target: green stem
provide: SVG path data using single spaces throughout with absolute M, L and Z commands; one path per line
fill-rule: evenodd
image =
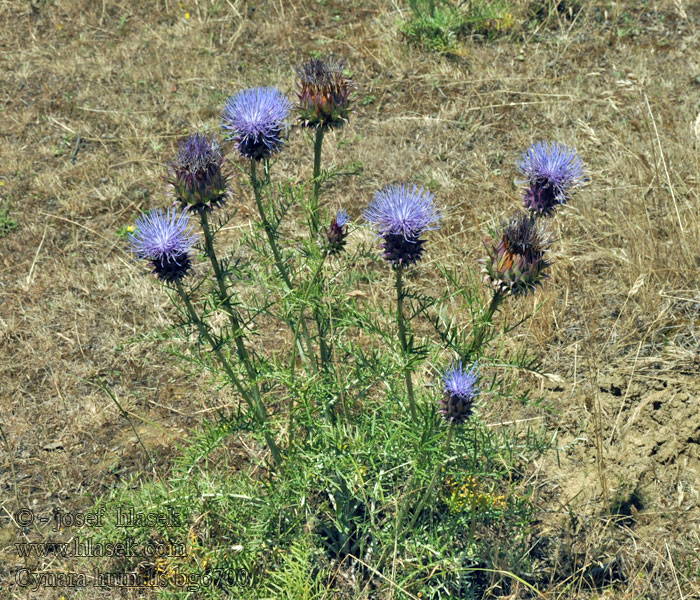
M 305 322 L 304 315 L 305 306 L 308 296 L 308 291 L 311 287 L 321 268 L 325 260 L 325 256 L 318 266 L 304 295 L 299 317 L 293 331 L 294 336 L 294 340 L 290 362 L 290 373 L 293 380 L 295 376 L 295 367 L 297 351 L 297 347 L 299 340 L 299 333 L 300 323 Z M 288 444 L 291 447 L 293 439 L 293 405 L 294 401 L 290 395 L 289 411 Z
M 311 218 L 312 232 L 315 237 L 320 227 L 319 216 L 319 199 L 321 183 L 321 168 L 322 146 L 325 131 L 324 127 L 318 126 L 316 130 L 314 145 L 314 157 L 313 180 L 313 192 L 311 206 Z
M 322 316 L 319 310 L 315 307 L 314 312 L 314 318 L 316 321 L 318 331 L 321 366 L 323 370 L 327 369 L 330 356 L 330 350 L 325 335 L 325 330 L 322 321 Z M 325 263 L 326 256 L 325 254 L 317 266 L 311 279 L 305 295 L 305 300 L 307 300 L 310 292 L 322 273 L 322 270 Z M 301 318 L 303 318 L 303 307 L 302 309 Z M 323 296 L 323 288 L 321 291 L 321 296 Z
M 436 468 L 430 482 L 423 495 L 406 530 L 411 531 L 417 520 L 419 515 L 423 509 L 431 494 L 440 472 L 443 465 L 439 463 Z M 449 461 L 449 455 L 450 445 L 455 425 L 455 422 L 450 422 L 446 442 L 446 446 L 445 455 Z
M 230 321 L 238 356 L 245 367 L 253 386 L 253 392 L 258 402 L 260 401 L 260 394 L 257 381 L 257 372 L 253 365 L 249 354 L 242 337 L 242 329 L 237 315 L 231 305 L 229 295 L 227 291 L 225 278 L 213 246 L 213 236 L 209 224 L 208 217 L 206 211 L 200 214 L 202 229 L 204 234 L 205 250 L 209 258 L 213 268 L 218 287 L 219 300 L 224 307 Z
M 250 164 L 250 178 L 253 189 L 258 212 L 262 222 L 277 267 L 283 280 L 290 291 L 293 287 L 288 272 L 282 259 L 280 251 L 275 238 L 275 233 L 267 218 L 262 201 L 262 197 L 261 184 L 257 177 L 256 165 L 256 161 L 251 159 Z
M 326 339 L 324 324 L 322 318 L 322 312 L 315 305 L 313 311 L 313 316 L 317 326 L 319 343 L 320 359 L 321 363 L 320 366 L 325 376 L 329 375 L 331 352 Z M 300 311 L 299 318 L 301 322 L 305 322 L 304 315 L 305 308 L 314 286 L 321 275 L 326 256 L 324 255 L 317 265 L 315 270 L 305 290 Z M 330 410 L 328 402 L 324 402 L 324 414 L 330 423 L 333 419 L 333 415 Z M 323 296 L 323 289 L 320 295 Z
M 267 419 L 266 411 L 263 404 L 259 399 L 251 398 L 248 392 L 242 384 L 228 361 L 221 351 L 219 346 L 211 336 L 204 323 L 199 317 L 188 295 L 185 291 L 180 280 L 175 280 L 177 292 L 183 301 L 186 307 L 191 320 L 196 324 L 201 338 L 205 340 L 209 345 L 225 372 L 231 382 L 241 395 L 248 405 L 251 411 L 256 415 L 257 419 L 262 426 L 265 426 Z M 276 467 L 282 466 L 282 459 L 280 451 L 271 435 L 268 431 L 264 431 L 266 442 L 272 454 Z
M 476 526 L 476 509 L 477 507 L 475 502 L 472 502 L 470 508 L 470 521 L 467 548 L 468 550 L 470 548 L 474 538 Z M 477 428 L 478 427 L 474 426 L 473 455 L 473 464 L 476 465 L 477 463 L 477 451 L 478 447 L 477 434 Z
M 278 270 L 289 292 L 293 290 L 293 286 L 286 267 L 282 259 L 273 228 L 267 218 L 262 199 L 262 195 L 261 184 L 257 177 L 256 161 L 251 158 L 250 165 L 250 179 L 254 192 L 255 199 L 259 215 L 261 220 Z M 303 319 L 301 325 L 307 348 L 307 352 L 311 359 L 311 363 L 315 372 L 317 369 L 316 358 L 313 352 L 313 348 L 307 326 Z M 302 359 L 306 358 L 300 345 L 299 351 Z
M 271 181 L 270 166 L 270 162 L 269 158 L 265 158 L 263 161 L 263 165 L 265 177 L 265 183 L 266 185 L 270 185 Z
M 410 350 L 406 333 L 406 326 L 403 311 L 403 302 L 404 298 L 402 280 L 403 267 L 399 265 L 396 270 L 397 311 L 396 315 L 400 341 L 403 358 L 405 362 L 404 369 L 404 376 L 407 393 L 409 401 L 409 406 L 412 418 L 415 420 L 417 416 L 413 386 L 411 369 L 408 363 L 410 356 Z
M 463 358 L 468 359 L 476 352 L 480 350 L 482 344 L 488 328 L 491 324 L 491 322 L 495 313 L 504 299 L 504 295 L 500 291 L 495 291 L 488 309 L 468 349 L 464 354 Z

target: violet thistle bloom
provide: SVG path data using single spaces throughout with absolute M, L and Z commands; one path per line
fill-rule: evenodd
M 298 102 L 297 106 L 302 124 L 307 127 L 336 128 L 342 127 L 348 120 L 350 109 L 349 95 L 353 87 L 352 82 L 345 77 L 343 73 L 344 61 L 329 58 L 325 60 L 313 59 L 297 68 L 300 89 L 297 93 Z
M 480 391 L 477 385 L 479 365 L 476 361 L 468 372 L 464 369 L 461 361 L 451 364 L 442 377 L 444 395 L 440 402 L 439 412 L 448 422 L 460 424 L 466 421 L 472 414 L 474 402 Z
M 141 216 L 135 221 L 135 231 L 129 235 L 129 242 L 131 249 L 138 257 L 149 261 L 153 267 L 153 273 L 166 282 L 175 282 L 181 280 L 189 271 L 191 267 L 190 251 L 197 238 L 190 228 L 188 214 L 169 207 L 166 212 L 161 209 L 157 209 Z
M 237 149 L 242 156 L 257 161 L 268 158 L 273 154 L 281 149 L 283 142 L 281 137 L 292 106 L 291 102 L 275 87 L 259 87 L 244 90 L 229 98 L 223 110 L 222 119 L 222 127 L 230 138 L 235 140 Z
M 433 201 L 434 197 L 432 193 L 416 186 L 410 187 L 404 184 L 388 186 L 376 192 L 373 200 L 363 212 L 363 216 L 383 239 L 381 246 L 384 251 L 384 259 L 391 263 L 395 270 L 397 307 L 396 311 L 398 331 L 402 354 L 406 360 L 404 375 L 411 414 L 413 418 L 417 418 L 417 414 L 411 376 L 412 368 L 408 359 L 413 351 L 411 338 L 407 336 L 407 326 L 403 312 L 404 293 L 402 280 L 403 268 L 421 259 L 425 240 L 420 237 L 425 231 L 437 229 L 441 216 Z
M 346 227 L 350 220 L 348 213 L 343 210 L 339 210 L 328 228 L 325 232 L 325 245 L 324 250 L 327 255 L 334 255 L 338 254 L 343 250 L 347 240 L 346 239 L 348 232 Z
M 526 182 L 528 186 L 525 191 L 524 200 L 524 206 L 533 213 L 539 215 L 551 216 L 555 211 L 558 205 L 566 203 L 570 196 L 570 191 L 584 182 L 586 178 L 582 161 L 576 151 L 556 142 L 537 142 L 529 147 L 523 154 L 518 166 L 521 173 L 527 177 Z
M 173 186 L 175 196 L 185 209 L 200 213 L 211 210 L 223 204 L 228 193 L 228 176 L 224 173 L 222 168 L 225 160 L 220 151 L 218 143 L 213 139 L 209 140 L 204 134 L 195 133 L 187 138 L 180 144 L 176 158 L 170 165 L 171 177 L 168 182 Z
M 383 239 L 381 246 L 384 251 L 383 257 L 397 268 L 410 265 L 421 259 L 425 240 L 420 237 L 426 231 L 438 229 L 441 216 L 434 203 L 434 194 L 416 186 L 410 187 L 405 184 L 388 186 L 376 192 L 373 200 L 363 213 L 364 218 L 369 222 Z
M 551 264 L 544 256 L 550 240 L 546 235 L 545 228 L 529 215 L 523 213 L 512 217 L 505 225 L 501 240 L 497 244 L 494 240 L 489 244 L 485 244 L 489 257 L 481 261 L 485 282 L 490 284 L 496 293 L 502 295 L 512 294 L 516 296 L 525 294 L 541 284 L 547 276 L 545 269 Z

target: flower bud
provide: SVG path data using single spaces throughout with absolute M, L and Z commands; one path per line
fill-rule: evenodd
M 550 264 L 544 257 L 549 241 L 545 234 L 544 226 L 539 225 L 529 214 L 514 215 L 505 226 L 501 240 L 497 243 L 493 241 L 485 244 L 489 258 L 481 260 L 485 281 L 501 294 L 523 295 L 532 290 L 547 277 L 545 270 Z
M 343 250 L 346 243 L 346 238 L 348 233 L 347 229 L 347 225 L 349 221 L 349 216 L 345 211 L 339 210 L 328 228 L 325 232 L 325 252 L 329 255 L 334 255 L 338 254 Z
M 343 73 L 344 64 L 342 60 L 337 61 L 330 58 L 325 60 L 314 59 L 297 68 L 299 79 L 299 91 L 297 95 L 298 101 L 297 106 L 302 124 L 307 127 L 336 128 L 342 127 L 348 120 L 350 109 L 349 95 L 352 89 L 352 82 L 345 77 Z
M 215 140 L 209 140 L 206 136 L 195 133 L 181 143 L 175 160 L 170 166 L 170 176 L 169 183 L 173 186 L 174 195 L 184 208 L 193 212 L 199 212 L 210 211 L 224 203 L 228 194 L 228 177 L 223 170 L 224 159 Z

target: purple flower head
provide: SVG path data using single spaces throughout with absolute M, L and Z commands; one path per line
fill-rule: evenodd
M 480 391 L 478 384 L 479 367 L 476 361 L 468 372 L 464 369 L 461 361 L 451 364 L 442 377 L 444 394 L 440 404 L 440 412 L 444 418 L 450 422 L 462 423 L 471 416 L 474 402 Z
M 138 257 L 149 261 L 153 267 L 153 273 L 163 280 L 170 282 L 181 279 L 187 274 L 191 267 L 191 261 L 189 253 L 198 236 L 192 232 L 189 222 L 189 215 L 185 212 L 181 212 L 173 208 L 168 208 L 166 212 L 161 209 L 157 209 L 141 216 L 135 221 L 135 231 L 129 235 L 130 248 Z
M 396 267 L 411 264 L 421 259 L 425 240 L 420 238 L 424 231 L 438 229 L 441 215 L 434 203 L 434 197 L 432 193 L 414 185 L 412 188 L 405 184 L 388 186 L 376 192 L 373 200 L 363 213 L 364 217 L 383 239 L 384 258 Z
M 498 292 L 502 294 L 522 295 L 532 290 L 548 277 L 544 270 L 552 264 L 545 258 L 545 253 L 550 242 L 544 226 L 539 224 L 533 216 L 524 213 L 515 215 L 503 225 L 503 233 L 499 242 L 484 243 L 489 257 L 481 261 L 485 282 L 489 284 Z
M 328 228 L 325 232 L 325 238 L 324 251 L 329 255 L 334 255 L 340 253 L 343 249 L 346 243 L 346 239 L 348 232 L 346 226 L 350 221 L 348 213 L 343 210 L 339 210 Z
M 259 87 L 244 90 L 229 98 L 224 108 L 222 118 L 222 127 L 230 138 L 235 140 L 237 149 L 243 157 L 258 161 L 269 157 L 276 152 L 280 150 L 283 143 L 281 136 L 285 126 L 284 122 L 289 115 L 292 105 L 290 101 L 275 87 Z
M 302 124 L 307 127 L 317 127 L 328 128 L 341 127 L 347 122 L 350 111 L 349 95 L 353 87 L 352 82 L 346 78 L 343 72 L 344 65 L 343 61 L 329 58 L 325 60 L 313 59 L 297 68 L 297 73 L 299 77 L 299 90 L 297 94 L 298 102 L 297 106 Z
M 228 192 L 228 177 L 222 169 L 225 160 L 221 153 L 217 142 L 213 139 L 209 139 L 203 134 L 196 133 L 187 138 L 180 144 L 176 158 L 170 165 L 171 177 L 168 182 L 173 186 L 175 196 L 185 209 L 195 212 L 209 211 L 224 203 Z
M 567 203 L 571 190 L 586 180 L 583 163 L 576 151 L 556 142 L 537 142 L 529 147 L 523 154 L 521 159 L 518 163 L 519 170 L 526 178 L 527 187 L 524 194 L 524 206 L 534 214 L 550 216 L 554 213 L 558 205 Z

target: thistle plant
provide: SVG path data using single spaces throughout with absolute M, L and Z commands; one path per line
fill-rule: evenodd
M 556 142 L 537 142 L 529 147 L 523 154 L 518 164 L 519 171 L 526 176 L 523 205 L 529 212 L 515 214 L 507 221 L 502 224 L 502 232 L 499 238 L 485 242 L 488 257 L 481 261 L 484 282 L 492 289 L 492 299 L 481 326 L 474 334 L 472 342 L 464 355 L 469 356 L 479 350 L 484 339 L 486 328 L 506 296 L 519 297 L 533 290 L 548 278 L 547 269 L 551 263 L 545 256 L 551 240 L 547 233 L 547 227 L 539 221 L 538 217 L 552 217 L 560 205 L 567 203 L 573 190 L 587 180 L 582 160 L 575 150 Z
M 221 349 L 221 342 L 210 330 L 207 324 L 197 312 L 188 293 L 183 286 L 182 280 L 191 271 L 191 260 L 190 253 L 198 237 L 192 230 L 187 213 L 178 211 L 171 207 L 165 213 L 161 208 L 136 219 L 134 231 L 128 239 L 132 251 L 140 258 L 149 261 L 154 268 L 153 272 L 160 279 L 172 285 L 186 308 L 186 316 L 197 329 L 201 339 L 207 342 L 232 385 L 236 388 L 247 403 L 255 419 L 264 427 L 267 421 L 267 414 L 256 387 L 253 392 L 246 388 Z M 282 462 L 281 453 L 269 432 L 265 431 L 265 438 L 276 465 L 280 466 Z M 206 211 L 201 211 L 200 216 L 206 215 Z
M 396 278 L 395 282 L 397 303 L 396 317 L 402 354 L 405 362 L 404 375 L 410 411 L 413 417 L 417 417 L 412 379 L 412 370 L 409 360 L 412 353 L 412 342 L 409 342 L 404 314 L 403 304 L 406 297 L 402 279 L 404 269 L 420 260 L 424 251 L 425 240 L 422 236 L 427 231 L 437 229 L 441 216 L 434 202 L 433 194 L 419 187 L 402 184 L 388 186 L 376 192 L 373 200 L 363 213 L 364 217 L 382 239 L 383 258 L 392 265 Z
M 462 355 L 467 358 L 480 351 L 488 328 L 497 310 L 508 296 L 518 297 L 526 294 L 542 284 L 548 277 L 546 270 L 552 263 L 545 257 L 550 242 L 545 225 L 537 221 L 534 214 L 516 213 L 508 220 L 503 222 L 500 237 L 483 242 L 488 256 L 480 261 L 483 280 L 492 291 L 491 301 L 482 319 L 482 323 L 474 329 L 472 342 Z
M 529 147 L 523 154 L 518 164 L 519 171 L 526 177 L 523 206 L 535 215 L 552 216 L 559 205 L 565 204 L 569 199 L 572 190 L 582 184 L 586 179 L 582 160 L 576 151 L 556 142 L 537 142 Z
M 481 390 L 478 384 L 479 374 L 479 367 L 476 361 L 468 371 L 463 366 L 461 360 L 452 363 L 442 376 L 443 388 L 443 396 L 440 403 L 440 413 L 449 424 L 451 433 L 454 426 L 463 424 L 472 416 L 474 403 Z M 472 514 L 470 520 L 469 534 L 467 547 L 471 546 L 474 537 L 476 522 L 476 515 Z M 476 434 L 475 429 L 474 452 L 477 453 Z M 432 487 L 438 471 L 431 483 Z
M 180 144 L 177 156 L 170 166 L 172 176 L 170 180 L 175 198 L 181 203 L 184 208 L 198 215 L 204 238 L 204 250 L 212 266 L 216 283 L 218 302 L 225 310 L 231 326 L 231 332 L 239 359 L 246 369 L 256 403 L 261 402 L 257 379 L 258 373 L 242 338 L 243 330 L 240 317 L 237 313 L 228 290 L 225 267 L 218 258 L 214 246 L 214 235 L 209 222 L 209 212 L 222 205 L 230 194 L 229 183 L 229 176 L 223 172 L 224 158 L 221 153 L 217 141 L 195 132 Z
M 447 457 L 450 453 L 450 447 L 456 427 L 464 424 L 471 417 L 474 402 L 480 391 L 478 362 L 474 363 L 469 371 L 464 369 L 460 360 L 452 363 L 445 371 L 442 376 L 443 389 L 444 395 L 439 404 L 439 412 L 448 424 L 443 455 Z M 444 470 L 445 464 L 439 461 L 434 470 L 431 478 L 421 497 L 407 526 L 403 527 L 403 521 L 408 513 L 409 502 L 405 501 L 398 516 L 399 536 L 402 538 L 412 531 L 423 509 L 429 501 L 440 473 Z M 409 490 L 416 484 L 414 475 L 409 485 Z M 385 555 L 378 562 L 383 563 Z
M 287 269 L 284 264 L 276 238 L 276 232 L 268 219 L 263 202 L 262 184 L 257 175 L 257 163 L 263 160 L 267 161 L 270 156 L 281 149 L 283 142 L 281 135 L 286 126 L 285 121 L 290 114 L 291 103 L 278 89 L 271 87 L 260 87 L 244 90 L 231 97 L 226 103 L 222 117 L 222 128 L 235 143 L 239 154 L 250 161 L 249 170 L 250 181 L 254 192 L 257 208 L 280 274 L 289 289 L 293 287 Z M 266 161 L 266 172 L 270 171 Z
M 344 74 L 344 61 L 331 58 L 324 59 L 313 59 L 297 68 L 298 82 L 297 109 L 302 126 L 315 129 L 313 180 L 313 191 L 310 208 L 310 214 L 312 233 L 318 232 L 319 227 L 319 197 L 321 181 L 321 159 L 323 139 L 327 130 L 342 127 L 347 123 L 351 110 L 349 98 L 353 84 Z
M 482 268 L 487 294 L 471 276 L 465 286 L 456 275 L 437 299 L 421 294 L 419 285 L 405 286 L 406 271 L 423 259 L 429 232 L 439 229 L 442 215 L 432 193 L 416 185 L 400 184 L 379 188 L 362 214 L 376 234 L 383 260 L 393 269 L 395 299 L 386 312 L 359 288 L 381 280 L 381 271 L 363 268 L 377 253 L 361 244 L 347 244 L 353 229 L 346 210 L 320 213 L 322 145 L 326 131 L 343 127 L 349 120 L 351 83 L 345 75 L 342 60 L 313 60 L 298 68 L 296 111 L 302 127 L 314 132 L 313 181 L 277 181 L 271 171 L 272 158 L 282 155 L 293 103 L 276 87 L 258 87 L 237 92 L 223 106 L 221 129 L 229 144 L 219 145 L 213 136 L 196 133 L 183 140 L 167 170 L 174 206 L 139 216 L 129 240 L 131 249 L 171 291 L 187 334 L 194 332 L 210 359 L 196 358 L 219 374 L 242 402 L 244 419 L 226 417 L 225 427 L 214 423 L 216 441 L 227 435 L 232 424 L 264 435 L 275 476 L 262 486 L 256 473 L 239 489 L 216 488 L 217 504 L 233 503 L 227 523 L 252 522 L 251 531 L 269 532 L 269 539 L 244 545 L 252 562 L 270 540 L 279 546 L 308 526 L 315 527 L 308 540 L 322 539 L 331 559 L 352 555 L 366 561 L 370 547 L 378 559 L 367 562 L 379 574 L 391 552 L 404 553 L 395 564 L 426 564 L 411 540 L 414 535 L 431 548 L 450 547 L 445 532 L 464 530 L 465 523 L 454 519 L 435 492 L 438 480 L 449 471 L 488 475 L 497 487 L 500 473 L 490 465 L 505 459 L 502 450 L 509 434 L 488 433 L 473 413 L 482 389 L 480 382 L 487 331 L 499 307 L 509 299 L 524 296 L 545 282 L 549 270 L 547 221 L 585 179 L 581 158 L 561 144 L 537 143 L 525 152 L 519 166 L 526 179 L 525 210 L 510 217 L 487 244 Z M 232 194 L 230 169 L 237 166 L 248 173 L 257 210 L 257 226 L 237 234 L 236 243 L 249 252 L 222 254 L 220 235 Z M 438 376 L 439 396 L 426 389 L 414 389 L 413 375 L 421 355 L 442 356 L 446 348 L 458 356 Z M 465 297 L 471 320 L 456 312 L 457 327 L 438 328 L 457 293 Z M 413 572 L 397 574 L 413 594 L 431 578 L 419 567 Z M 467 550 L 470 562 L 481 548 L 472 544 L 476 526 L 489 518 L 471 509 Z M 412 333 L 435 307 L 437 336 L 427 332 L 418 345 Z M 208 469 L 200 459 L 216 447 L 208 436 L 191 454 L 191 468 Z M 307 230 L 282 225 L 306 201 Z M 397 403 L 373 393 L 385 382 L 403 398 Z M 371 511 L 376 506 L 397 507 L 397 515 L 375 519 Z M 378 341 L 390 339 L 397 354 L 387 353 Z M 495 374 L 489 392 L 507 383 Z M 298 507 L 311 517 L 300 526 Z M 255 289 L 244 292 L 245 280 L 252 280 Z M 202 505 L 198 514 L 212 514 L 211 507 Z M 186 492 L 197 503 L 199 489 Z M 290 328 L 278 335 L 277 321 Z M 251 537 L 244 526 L 235 536 Z M 307 494 L 311 480 L 319 493 Z M 287 438 L 274 433 L 286 427 Z M 194 248 L 202 258 L 195 266 Z M 436 528 L 434 519 L 447 519 Z
M 293 104 L 275 87 L 259 87 L 242 91 L 229 98 L 222 113 L 222 128 L 227 136 L 235 142 L 235 146 L 241 157 L 249 159 L 249 177 L 260 219 L 279 274 L 288 290 L 292 291 L 294 286 L 280 248 L 278 241 L 277 229 L 268 216 L 264 203 L 263 187 L 269 182 L 269 157 L 281 150 L 283 143 L 281 136 L 286 127 L 286 120 L 289 116 Z M 315 369 L 315 358 L 306 321 L 301 314 L 300 326 L 306 343 L 306 354 L 300 349 L 302 356 L 308 356 Z M 264 161 L 265 179 L 261 181 L 257 173 L 257 163 Z

